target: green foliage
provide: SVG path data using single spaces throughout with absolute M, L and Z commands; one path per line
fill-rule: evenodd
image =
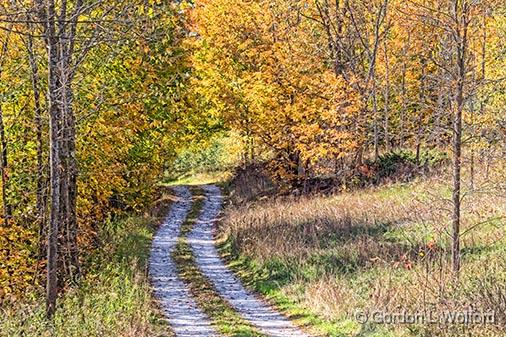
M 98 32 L 97 43 L 79 63 L 72 86 L 73 94 L 72 108 L 76 118 L 76 157 L 78 164 L 77 213 L 79 249 L 85 259 L 97 248 L 97 232 L 101 232 L 101 224 L 113 214 L 144 210 L 153 200 L 156 184 L 163 175 L 163 168 L 170 165 L 178 150 L 187 144 L 179 137 L 187 131 L 183 126 L 187 113 L 183 98 L 185 94 L 188 68 L 183 47 L 185 14 L 177 4 L 157 1 L 147 1 L 121 13 L 121 20 L 111 20 L 104 24 L 108 32 L 106 38 Z M 41 140 L 39 144 L 36 130 L 34 92 L 27 48 L 27 36 L 37 31 L 42 27 L 28 26 L 20 23 L 16 30 L 22 34 L 11 33 L 2 21 L 0 32 L 1 53 L 0 58 L 0 107 L 6 139 L 7 165 L 3 173 L 6 178 L 6 200 L 12 207 L 11 227 L 0 228 L 0 301 L 8 294 L 21 295 L 30 289 L 43 283 L 44 251 L 38 256 L 38 242 L 45 242 L 41 228 L 41 217 L 36 208 L 37 194 L 43 192 L 47 203 L 49 192 L 49 117 L 44 94 L 47 90 L 48 67 L 44 41 L 39 33 L 33 35 L 33 50 L 40 78 L 37 84 L 41 94 Z M 79 24 L 76 54 L 82 50 L 86 34 L 84 30 L 91 28 L 88 23 Z M 15 9 L 6 3 L 0 6 L 0 15 L 10 17 Z M 106 2 L 101 2 L 92 6 L 94 15 L 103 10 Z M 41 145 L 42 172 L 38 171 L 38 149 Z M 108 3 L 111 7 L 110 18 L 114 17 L 118 3 Z M 44 217 L 49 220 L 49 206 Z M 43 191 L 37 187 L 42 180 Z
M 380 155 L 377 162 L 370 162 L 370 165 L 375 168 L 374 178 L 377 179 L 400 176 L 402 178 L 403 175 L 413 176 L 421 169 L 427 170 L 439 168 L 442 165 L 448 163 L 448 153 L 434 149 L 420 152 L 418 159 L 416 156 L 416 152 L 404 149 L 400 150 L 396 150 Z
M 425 151 L 421 151 L 417 163 L 416 153 L 412 151 L 408 150 L 400 150 L 389 152 L 379 156 L 378 162 L 378 166 L 383 172 L 388 173 L 388 172 L 393 173 L 397 165 L 408 164 L 418 165 L 422 166 L 425 165 L 433 167 L 441 164 L 448 160 L 448 154 L 445 152 L 439 151 L 436 149 Z
M 241 141 L 240 137 L 230 133 L 216 136 L 207 141 L 202 141 L 184 148 L 177 156 L 168 174 L 168 179 L 176 179 L 197 174 L 206 173 L 226 172 L 237 166 L 240 160 L 240 153 Z

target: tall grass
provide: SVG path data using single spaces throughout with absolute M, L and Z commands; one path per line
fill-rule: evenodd
M 165 336 L 169 334 L 154 305 L 147 276 L 147 259 L 153 231 L 153 219 L 130 217 L 114 222 L 102 235 L 103 245 L 100 250 L 87 258 L 87 272 L 78 288 L 67 289 L 59 299 L 56 315 L 51 323 L 44 318 L 44 306 L 40 295 L 33 295 L 32 300 L 27 303 L 10 305 L 2 309 L 0 324 L 0 336 L 63 336 L 67 337 L 108 336 Z
M 462 224 L 462 242 L 463 262 L 460 282 L 457 286 L 452 278 L 450 265 L 449 228 L 448 177 L 443 175 L 406 184 L 398 184 L 326 197 L 315 196 L 302 198 L 270 200 L 228 209 L 220 228 L 220 236 L 229 242 L 229 251 L 236 260 L 247 260 L 246 268 L 255 268 L 259 277 L 252 285 L 264 293 L 286 296 L 299 305 L 320 316 L 349 335 L 401 335 L 422 336 L 426 335 L 459 336 L 470 334 L 474 336 L 502 336 L 506 325 L 505 313 L 506 301 L 506 196 L 499 180 L 494 182 L 493 177 L 476 177 L 485 188 L 466 192 Z M 355 312 L 382 310 L 389 312 L 452 311 L 465 311 L 472 307 L 476 310 L 495 311 L 497 323 L 490 325 L 360 325 L 354 318 Z

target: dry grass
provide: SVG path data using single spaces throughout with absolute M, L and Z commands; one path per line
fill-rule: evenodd
M 403 185 L 394 185 L 327 197 L 270 200 L 229 209 L 220 228 L 221 234 L 228 239 L 237 257 L 246 257 L 267 270 L 279 287 L 279 291 L 328 320 L 349 320 L 357 310 L 382 310 L 397 312 L 402 309 L 412 312 L 428 311 L 464 310 L 472 306 L 478 310 L 495 310 L 497 325 L 440 325 L 388 326 L 392 334 L 458 336 L 470 333 L 477 336 L 501 336 L 506 326 L 504 314 L 506 310 L 506 195 L 501 182 L 505 181 L 502 170 L 496 170 L 487 177 L 480 176 L 476 178 L 478 188 L 473 191 L 466 191 L 462 224 L 462 241 L 463 261 L 460 285 L 455 286 L 450 272 L 449 257 L 449 177 L 444 175 Z M 355 324 L 355 334 L 364 329 Z M 498 168 L 505 167 L 499 162 Z

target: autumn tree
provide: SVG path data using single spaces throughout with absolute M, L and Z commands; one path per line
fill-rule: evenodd
M 452 224 L 452 268 L 455 278 L 458 279 L 461 264 L 460 239 L 462 191 L 461 175 L 463 162 L 463 117 L 467 110 L 476 89 L 473 80 L 473 75 L 476 71 L 476 64 L 474 60 L 478 58 L 478 51 L 472 48 L 474 40 L 480 40 L 479 28 L 483 10 L 491 3 L 459 0 L 451 1 L 435 1 L 428 4 L 415 2 L 411 3 L 413 10 L 412 14 L 419 19 L 420 24 L 429 26 L 440 32 L 440 49 L 438 57 L 432 57 L 432 62 L 441 69 L 440 73 L 447 81 L 450 99 L 446 108 L 451 117 L 452 123 L 451 127 L 453 160 L 453 174 L 452 203 L 453 207 L 451 220 Z
M 248 157 L 253 158 L 255 143 L 257 152 L 273 152 L 272 171 L 283 180 L 300 183 L 315 175 L 321 165 L 329 167 L 334 171 L 335 165 L 326 162 L 329 156 L 333 160 L 341 160 L 359 147 L 359 134 L 353 120 L 360 104 L 356 89 L 348 85 L 342 74 L 336 74 L 327 57 L 320 52 L 320 36 L 313 33 L 318 28 L 315 22 L 304 18 L 299 3 L 279 1 L 275 3 L 264 1 L 254 3 L 239 1 L 233 5 L 228 2 L 214 0 L 201 3 L 194 12 L 194 29 L 197 33 L 195 40 L 196 48 L 194 66 L 198 80 L 194 86 L 205 105 L 198 108 L 213 112 L 225 120 L 228 127 L 241 131 L 246 138 Z
M 3 244 L 4 227 L 10 238 L 20 238 L 26 247 L 15 240 L 6 242 L 7 261 L 0 269 L 0 294 L 18 291 L 26 287 L 38 269 L 33 261 L 47 249 L 47 314 L 51 317 L 54 313 L 58 288 L 78 282 L 81 268 L 79 249 L 96 249 L 96 238 L 100 222 L 115 213 L 141 209 L 152 199 L 155 182 L 163 173 L 163 167 L 175 157 L 176 149 L 184 144 L 175 140 L 185 118 L 182 93 L 187 73 L 184 56 L 179 44 L 184 31 L 184 13 L 179 4 L 163 4 L 156 1 L 122 2 L 101 2 L 40 0 L 33 2 L 14 1 L 2 4 L 0 11 L 0 26 L 6 66 L 2 68 L 1 87 L 8 89 L 2 99 L 6 140 L 16 144 L 10 153 L 13 159 L 2 176 L 10 179 L 1 202 L 11 206 L 10 227 L 1 226 Z M 32 268 L 19 268 L 26 281 L 15 279 L 4 280 L 5 273 L 14 275 L 12 268 L 20 264 L 19 259 Z M 22 245 L 24 253 L 7 254 Z M 39 254 L 31 244 L 39 240 Z M 37 232 L 49 238 L 37 240 Z

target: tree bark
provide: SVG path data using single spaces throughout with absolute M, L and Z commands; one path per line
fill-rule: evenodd
M 372 76 L 374 76 L 373 80 L 372 98 L 373 108 L 373 133 L 374 155 L 374 162 L 377 162 L 379 158 L 379 119 L 378 112 L 377 95 L 376 82 L 375 75 Z
M 390 151 L 390 142 L 389 127 L 390 123 L 389 108 L 390 84 L 390 73 L 388 53 L 387 43 L 385 39 L 384 43 L 385 63 L 385 76 L 384 99 L 384 133 L 385 151 L 388 152 Z
M 73 102 L 73 97 L 72 90 L 70 86 L 70 79 L 67 78 L 64 93 L 65 97 L 64 102 L 64 148 L 64 153 L 62 157 L 64 158 L 66 171 L 64 178 L 65 193 L 63 194 L 64 210 L 64 215 L 66 246 L 67 258 L 68 262 L 67 275 L 72 282 L 77 282 L 80 276 L 80 267 L 77 243 L 77 222 L 76 211 L 77 189 L 77 163 L 75 153 L 76 149 L 75 144 L 76 137 L 75 132 L 75 119 L 72 106 Z
M 402 63 L 401 85 L 402 105 L 399 118 L 399 138 L 398 145 L 399 149 L 404 147 L 405 134 L 406 122 L 406 117 L 408 109 L 407 96 L 406 80 L 407 74 L 407 56 L 410 44 L 411 36 L 412 35 L 408 35 L 408 40 L 404 46 L 403 50 Z
M 422 145 L 423 129 L 423 115 L 425 111 L 426 107 L 426 71 L 427 61 L 423 56 L 421 59 L 421 66 L 422 72 L 420 82 L 420 107 L 419 114 L 417 122 L 416 143 L 416 164 L 420 166 L 421 149 Z
M 39 244 L 39 257 L 42 257 L 46 249 L 43 238 L 47 232 L 46 225 L 47 189 L 47 184 L 46 163 L 44 157 L 44 148 L 43 129 L 44 127 L 42 117 L 43 112 L 42 110 L 40 86 L 40 79 L 39 70 L 33 46 L 33 36 L 29 34 L 27 44 L 27 50 L 31 73 L 32 86 L 34 105 L 34 119 L 36 128 L 37 150 L 36 159 L 37 157 L 37 186 L 36 201 L 37 219 L 39 223 L 39 237 L 41 238 Z
M 58 74 L 59 60 L 59 56 L 58 39 L 56 34 L 55 19 L 56 16 L 54 0 L 47 0 L 43 10 L 43 20 L 45 24 L 45 34 L 48 56 L 48 86 L 50 129 L 50 194 L 51 198 L 50 219 L 48 231 L 47 277 L 46 294 L 46 313 L 49 320 L 54 316 L 58 291 L 58 236 L 60 228 L 61 218 L 61 190 L 62 186 L 61 181 L 61 169 L 62 165 L 61 156 L 62 118 L 60 104 L 62 98 L 60 89 L 61 85 Z
M 5 134 L 5 128 L 3 114 L 2 104 L 0 101 L 0 147 L 1 145 L 0 154 L 0 170 L 2 186 L 2 196 L 3 218 L 5 226 L 8 226 L 11 215 L 11 207 L 8 201 L 7 191 L 8 189 L 8 161 L 7 142 Z M 8 34 L 2 46 L 0 62 L 0 75 L 3 70 L 3 65 L 7 55 L 9 35 Z
M 453 204 L 452 225 L 452 269 L 455 279 L 458 280 L 459 276 L 461 263 L 460 248 L 460 231 L 461 209 L 461 174 L 462 152 L 462 117 L 465 101 L 464 94 L 467 69 L 468 28 L 469 8 L 466 4 L 462 5 L 459 0 L 455 0 L 454 6 L 456 42 L 457 68 L 457 82 L 455 96 L 455 101 L 456 105 L 453 123 L 453 182 L 452 200 Z
M 7 143 L 5 135 L 5 131 L 3 117 L 3 109 L 0 103 L 0 143 L 1 147 L 0 156 L 0 170 L 2 185 L 2 193 L 3 213 L 4 225 L 8 226 L 11 215 L 11 208 L 8 199 L 7 195 L 8 177 L 7 166 L 8 168 L 7 147 Z

